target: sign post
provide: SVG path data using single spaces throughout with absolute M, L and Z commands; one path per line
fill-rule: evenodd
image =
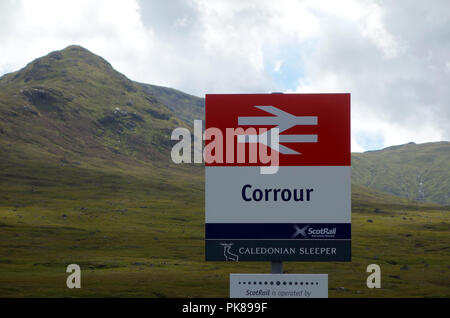
M 271 273 L 274 274 L 282 274 L 283 272 L 283 263 L 280 261 L 272 261 L 271 264 Z
M 282 273 L 282 261 L 351 261 L 351 188 L 350 137 L 350 94 L 214 94 L 206 96 L 205 147 L 206 182 L 205 189 L 205 256 L 207 261 L 272 261 L 272 273 Z

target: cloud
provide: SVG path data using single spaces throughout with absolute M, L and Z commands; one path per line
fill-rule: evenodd
M 106 0 L 89 1 L 25 0 L 19 1 L 5 0 L 0 3 L 0 74 L 16 70 L 35 58 L 71 44 L 79 44 L 104 57 L 118 70 L 134 80 L 173 87 L 200 96 L 206 93 L 260 93 L 277 91 L 298 92 L 350 92 L 352 96 L 352 149 L 359 151 L 414 141 L 423 142 L 450 139 L 448 124 L 450 117 L 450 91 L 447 87 L 450 79 L 450 20 L 448 16 L 450 5 L 448 1 L 435 1 L 432 6 L 422 1 L 374 1 L 291 0 L 277 1 L 265 0 L 231 1 L 208 0 L 184 1 L 130 0 L 126 1 Z
M 375 3 L 360 2 L 359 14 L 348 20 L 324 9 L 320 14 L 327 17 L 327 23 L 322 23 L 321 33 L 318 37 L 317 49 L 309 56 L 309 61 L 306 65 L 306 78 L 300 79 L 297 88 L 298 92 L 317 91 L 343 91 L 352 93 L 352 128 L 355 147 L 360 146 L 366 150 L 380 147 L 379 142 L 361 145 L 354 136 L 366 136 L 365 140 L 374 135 L 382 137 L 382 146 L 405 143 L 412 140 L 417 142 L 436 141 L 450 138 L 450 131 L 448 124 L 450 117 L 450 94 L 446 86 L 450 79 L 445 67 L 446 59 L 450 55 L 449 45 L 445 38 L 449 37 L 450 20 L 445 18 L 443 12 L 448 12 L 449 6 L 448 2 L 440 2 L 433 6 L 428 6 L 419 2 L 392 1 Z
M 42 0 L 43 1 L 24 0 L 2 2 L 1 12 L 7 12 L 11 18 L 1 21 L 1 27 L 0 40 L 2 44 L 0 51 L 0 72 L 4 73 L 16 70 L 37 57 L 44 55 L 51 51 L 63 48 L 71 44 L 80 44 L 114 62 L 124 65 L 123 60 L 139 54 L 147 45 L 147 35 L 141 24 L 138 5 L 132 1 L 127 2 L 114 0 L 90 1 L 86 0 L 72 1 Z

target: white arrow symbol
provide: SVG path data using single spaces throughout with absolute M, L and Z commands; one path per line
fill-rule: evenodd
M 265 126 L 274 125 L 278 126 L 280 133 L 294 126 L 299 125 L 317 125 L 317 116 L 295 116 L 291 114 L 277 108 L 273 106 L 254 106 L 257 108 L 272 114 L 276 116 L 266 116 L 244 117 L 238 117 L 238 125 Z
M 238 135 L 238 142 L 243 143 L 261 143 L 268 147 L 269 147 L 283 154 L 301 154 L 293 150 L 292 149 L 282 145 L 279 143 L 286 137 L 297 137 L 301 138 L 303 136 L 291 135 L 278 135 L 278 132 L 274 135 L 276 127 L 264 132 L 258 135 Z M 315 135 L 302 135 L 305 136 L 317 136 Z M 284 141 L 287 142 L 299 142 L 297 141 Z
M 238 125 L 247 126 L 245 125 L 258 126 L 269 126 L 276 125 L 280 133 L 294 126 L 301 125 L 317 125 L 318 120 L 317 116 L 295 116 L 273 106 L 254 106 L 257 108 L 272 114 L 276 116 L 264 116 L 242 117 L 238 117 Z M 238 142 L 244 142 L 255 143 L 259 142 L 263 144 L 276 150 L 283 154 L 301 154 L 289 148 L 279 144 L 280 142 L 291 143 L 314 143 L 318 141 L 317 135 L 279 135 L 278 140 L 278 145 L 269 145 L 268 139 L 269 141 L 268 135 L 272 131 L 270 130 L 258 135 L 242 135 L 238 136 Z

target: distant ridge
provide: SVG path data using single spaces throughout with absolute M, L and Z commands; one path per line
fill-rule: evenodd
M 420 144 L 410 143 L 388 147 L 381 150 L 352 154 L 352 183 L 364 186 L 380 191 L 410 199 L 436 203 L 446 205 L 450 205 L 450 142 L 445 141 Z

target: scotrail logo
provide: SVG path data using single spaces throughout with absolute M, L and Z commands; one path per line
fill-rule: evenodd
M 311 225 L 306 225 L 300 228 L 297 224 L 294 224 L 294 228 L 295 232 L 293 234 L 291 238 L 299 238 L 299 234 L 300 235 L 304 238 L 333 238 L 335 237 L 337 233 L 337 229 L 336 227 L 330 228 L 326 227 L 316 228 L 309 226 Z
M 304 236 L 303 237 L 303 238 L 307 238 L 308 236 L 306 233 L 306 231 L 309 227 L 309 225 L 307 225 L 302 228 L 301 228 L 296 224 L 294 224 L 294 227 L 295 231 L 293 235 L 292 234 L 292 238 L 296 238 L 300 235 Z

